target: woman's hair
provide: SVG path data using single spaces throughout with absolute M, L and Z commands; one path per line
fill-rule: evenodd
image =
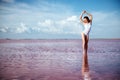
M 87 19 L 88 23 L 91 22 L 91 21 L 88 16 L 84 16 L 84 19 Z

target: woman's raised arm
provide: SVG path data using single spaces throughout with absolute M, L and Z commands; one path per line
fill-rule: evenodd
M 87 11 L 83 11 L 80 16 L 80 20 L 83 24 L 83 18 L 82 20 L 83 14 Z

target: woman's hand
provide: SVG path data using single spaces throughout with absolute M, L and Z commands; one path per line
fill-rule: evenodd
M 82 14 L 86 13 L 85 9 L 82 13 L 84 13 Z

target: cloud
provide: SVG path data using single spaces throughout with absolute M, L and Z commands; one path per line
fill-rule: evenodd
M 80 24 L 79 17 L 77 15 L 74 15 L 70 16 L 65 19 L 59 21 L 58 24 L 58 25 L 62 27 L 63 31 L 64 32 L 68 34 L 79 34 L 82 30 L 82 26 Z
M 8 27 L 0 27 L 0 32 L 6 33 L 7 31 L 8 33 L 7 29 L 8 31 Z
M 79 26 L 80 24 L 79 25 L 77 16 L 73 15 L 75 16 L 71 16 L 61 20 L 49 20 L 51 19 L 47 20 L 47 18 L 45 21 L 41 22 L 39 22 L 39 26 L 42 28 L 39 30 L 53 33 L 56 33 L 65 34 L 63 33 L 67 34 L 65 33 L 70 34 L 76 34 L 80 33 L 80 29 L 81 30 Z
M 33 27 L 32 25 L 32 27 L 28 26 L 27 27 L 25 23 L 20 23 L 19 26 L 13 28 L 12 26 L 10 29 L 10 27 L 6 29 L 2 27 L 1 30 L 1 32 L 7 32 L 18 33 L 33 32 L 42 32 L 47 33 L 62 34 L 79 34 L 81 29 L 80 26 L 79 21 L 77 16 L 73 15 L 73 16 L 68 17 L 64 19 L 58 20 L 46 19 L 42 21 L 38 21 L 40 22 L 36 23 L 36 26 Z
M 0 32 L 7 33 L 22 33 L 29 32 L 29 28 L 23 23 L 20 23 L 20 25 L 16 27 L 4 27 L 6 26 L 0 27 Z
M 51 33 L 51 32 L 54 33 L 59 33 L 60 31 L 56 26 L 55 28 L 56 22 L 55 21 L 48 19 L 44 20 L 43 22 L 39 22 L 38 25 L 41 29 L 40 28 L 41 31 Z
M 52 20 L 46 19 L 45 21 L 37 23 L 39 24 L 39 25 L 44 27 L 49 26 L 47 27 L 52 26 L 53 26 L 54 22 Z
M 19 28 L 18 26 L 15 30 L 15 33 L 23 33 L 29 31 L 29 27 L 28 29 L 24 23 L 22 23 L 21 23 Z
M 70 21 L 78 21 L 78 17 L 74 15 L 74 16 L 69 17 L 65 20 Z

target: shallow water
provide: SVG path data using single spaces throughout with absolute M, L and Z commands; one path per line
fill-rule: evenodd
M 82 58 L 82 53 L 81 40 L 0 40 L 0 80 L 83 80 L 81 72 Z M 119 62 L 120 56 L 120 40 L 91 40 L 89 41 L 88 58 L 89 66 L 90 70 L 89 71 L 91 78 L 91 80 L 120 80 L 120 60 Z

